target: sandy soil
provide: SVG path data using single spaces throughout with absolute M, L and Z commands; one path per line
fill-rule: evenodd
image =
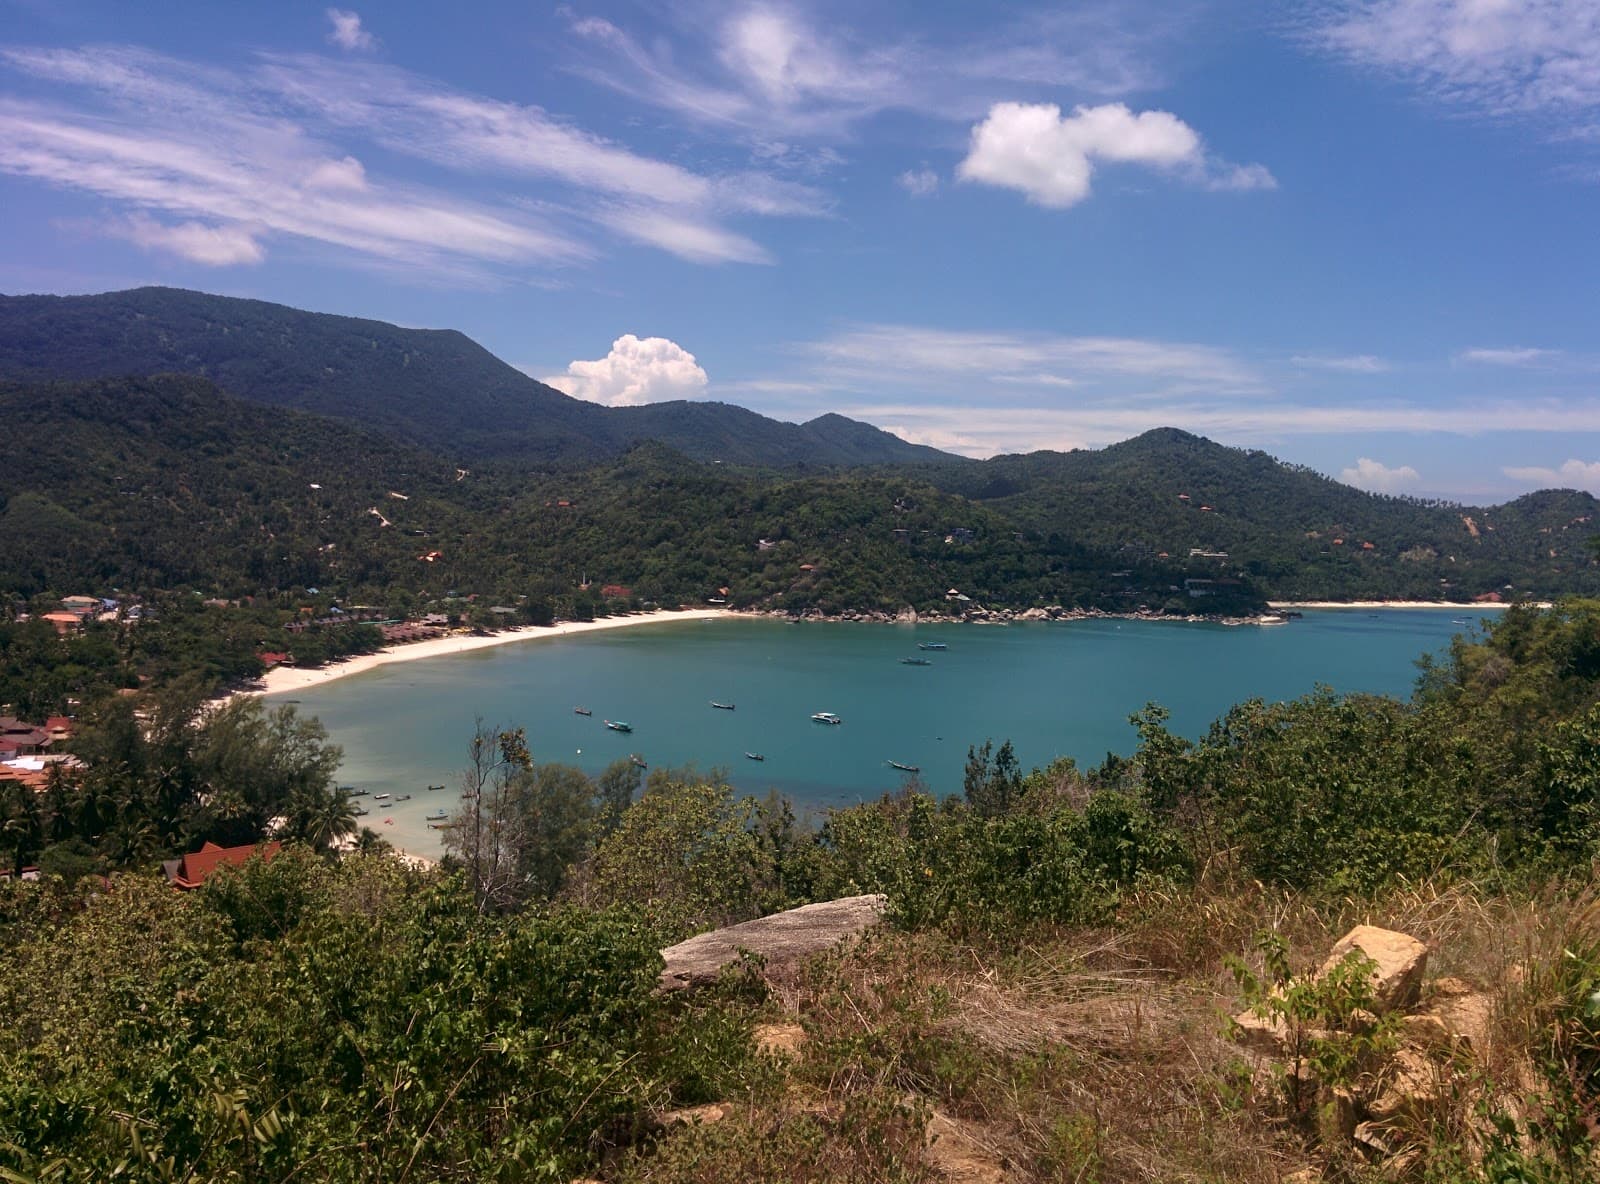
M 565 622 L 549 627 L 530 626 L 484 635 L 461 634 L 390 647 L 374 654 L 358 656 L 320 668 L 277 667 L 266 672 L 260 681 L 236 693 L 275 695 L 303 690 L 390 664 L 453 654 L 514 643 L 566 636 L 588 632 L 670 622 L 701 621 L 721 618 L 728 613 L 721 609 L 697 609 L 682 611 L 661 611 L 600 619 L 590 622 Z
M 1510 606 L 1502 603 L 1469 603 L 1414 601 L 1361 600 L 1351 601 L 1268 602 L 1271 609 L 1338 609 L 1343 608 L 1366 609 L 1448 609 L 1452 610 L 1479 609 L 1501 610 Z

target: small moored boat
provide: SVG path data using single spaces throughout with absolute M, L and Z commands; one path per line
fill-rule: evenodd
M 429 813 L 426 817 L 428 821 L 442 821 L 448 818 L 448 813 L 445 809 L 440 809 Z
M 711 701 L 710 706 L 716 709 L 731 711 L 736 710 L 736 705 L 732 703 L 725 703 L 717 701 Z
M 918 644 L 918 648 L 922 650 L 933 651 L 941 651 L 949 649 L 947 643 L 937 642 L 923 642 Z
M 648 765 L 644 759 L 637 754 L 630 754 L 629 760 L 635 766 L 641 769 L 648 769 Z
M 920 773 L 920 767 L 892 760 L 885 762 L 891 767 L 898 770 L 909 773 Z
M 449 821 L 432 821 L 428 823 L 429 828 L 437 830 L 450 829 L 455 827 L 459 824 Z
M 393 801 L 397 803 L 412 800 L 412 794 L 399 794 L 394 797 Z
M 442 784 L 430 784 L 425 787 L 429 791 L 441 791 L 446 787 Z
M 355 797 L 368 796 L 372 791 L 351 786 L 343 786 L 341 788 L 346 795 L 350 797 Z
M 383 792 L 373 795 L 375 801 L 384 801 L 389 800 L 392 796 L 392 794 L 388 792 Z
M 575 714 L 587 717 L 592 715 L 592 711 L 586 707 L 578 706 L 573 709 Z
M 833 725 L 839 725 L 843 722 L 842 718 L 833 713 L 824 711 L 812 714 L 810 718 L 815 722 L 822 724 Z
M 623 733 L 631 733 L 633 729 L 631 725 L 624 721 L 618 721 L 604 720 L 604 726 L 611 730 Z
M 914 657 L 905 657 L 900 660 L 901 664 L 912 666 L 929 666 L 932 664 L 930 660 L 924 658 Z
M 746 751 L 744 755 L 749 759 L 753 761 L 764 761 L 765 759 L 764 755 L 759 753 Z

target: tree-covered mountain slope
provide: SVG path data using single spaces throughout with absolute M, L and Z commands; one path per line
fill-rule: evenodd
M 0 380 L 33 381 L 176 373 L 201 375 L 239 398 L 351 420 L 468 463 L 466 457 L 525 464 L 592 463 L 642 440 L 658 440 L 696 459 L 768 467 L 955 461 L 936 450 L 907 443 L 887 432 L 834 415 L 797 426 L 719 403 L 680 402 L 611 409 L 571 397 L 514 369 L 459 332 L 403 328 L 382 322 L 296 310 L 285 306 L 183 290 L 153 287 L 91 296 L 0 296 Z
M 1495 590 L 1551 595 L 1600 589 L 1600 578 L 1587 543 L 1600 524 L 1595 497 L 1575 490 L 1544 490 L 1496 507 L 1480 508 L 1367 493 L 1258 451 L 1230 448 L 1177 429 L 1158 429 L 1104 449 L 1003 456 L 965 466 L 922 471 L 940 487 L 1000 511 L 1030 531 L 1067 533 L 1090 545 L 1188 558 L 1191 551 L 1225 553 L 1228 559 L 1196 560 L 1246 569 L 1271 595 L 1294 599 L 1333 597 L 1452 598 Z

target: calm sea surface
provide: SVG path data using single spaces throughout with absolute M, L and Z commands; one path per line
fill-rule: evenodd
M 848 803 L 897 787 L 904 776 L 885 762 L 915 765 L 936 793 L 959 792 L 968 744 L 1012 739 L 1024 769 L 1066 754 L 1087 765 L 1136 745 L 1127 716 L 1152 700 L 1169 708 L 1174 729 L 1194 737 L 1238 700 L 1295 698 L 1321 683 L 1339 690 L 1410 695 L 1418 656 L 1446 648 L 1451 637 L 1488 614 L 1469 610 L 1340 610 L 1310 610 L 1285 626 L 1255 627 L 1133 621 L 1086 621 L 999 626 L 826 624 L 749 620 L 670 623 L 506 646 L 388 666 L 296 694 L 304 713 L 319 717 L 345 752 L 340 781 L 379 792 L 413 794 L 396 805 L 362 799 L 373 813 L 363 819 L 405 851 L 437 854 L 439 834 L 426 828 L 426 813 L 458 806 L 458 779 L 476 716 L 492 724 L 525 727 L 536 760 L 568 762 L 593 773 L 634 752 L 652 765 L 722 767 L 739 788 L 759 793 L 776 786 L 806 810 Z M 814 711 L 833 711 L 846 721 L 835 728 L 810 721 Z M 605 729 L 602 719 L 629 721 L 630 736 Z M 947 643 L 945 651 L 919 651 L 917 643 Z M 911 656 L 927 658 L 928 667 L 900 664 Z M 711 700 L 736 704 L 733 711 L 712 709 Z

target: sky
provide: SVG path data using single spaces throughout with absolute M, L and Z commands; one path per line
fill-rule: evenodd
M 719 0 L 373 5 L 0 0 L 0 292 L 88 293 L 159 283 L 466 333 L 508 362 L 576 396 L 614 405 L 681 398 L 725 400 L 794 422 L 836 411 L 965 455 L 1101 446 L 1165 425 L 1276 455 L 1369 490 L 1490 503 L 1547 485 L 1600 489 L 1600 7 L 1594 0 L 1094 0 L 1054 4 Z

